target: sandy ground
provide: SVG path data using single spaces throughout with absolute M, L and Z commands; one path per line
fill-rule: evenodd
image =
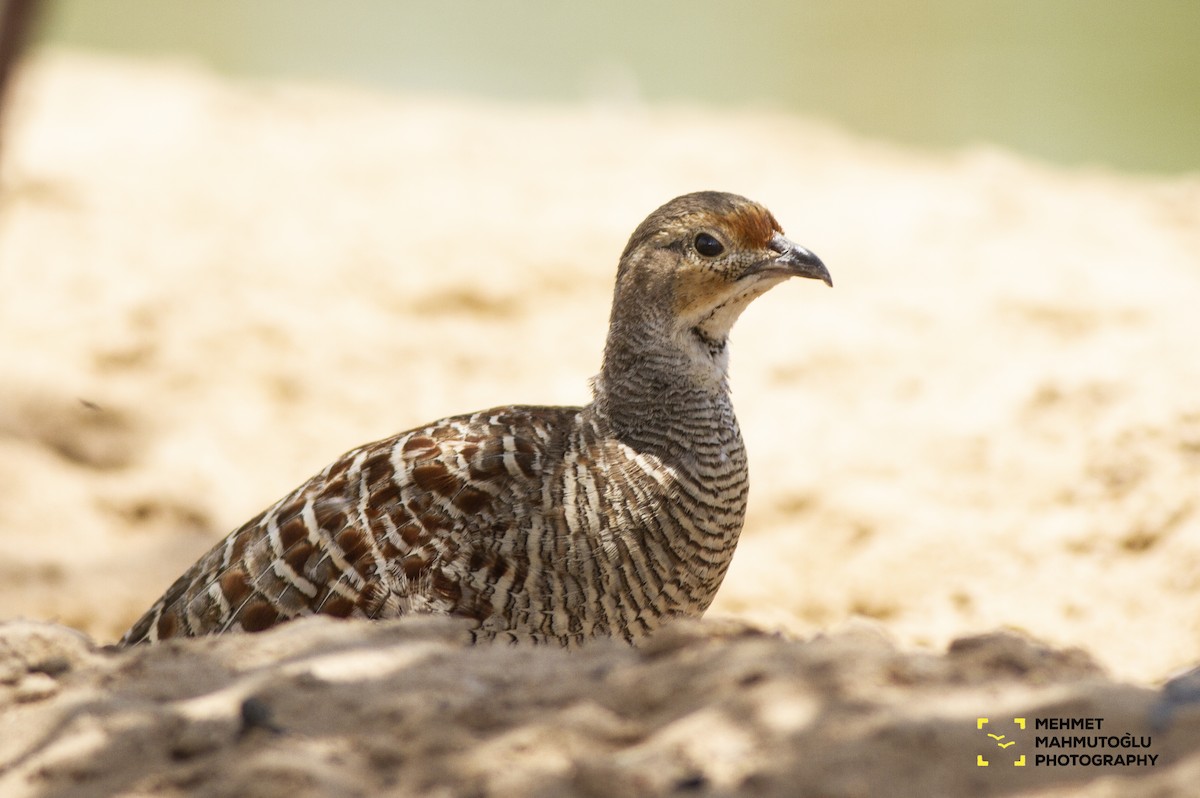
M 1169 674 L 1200 661 L 1200 178 L 1158 179 L 1044 167 L 991 149 L 936 156 L 857 139 L 812 121 L 777 114 L 631 106 L 521 107 L 435 98 L 379 96 L 341 87 L 234 84 L 183 64 L 133 64 L 62 54 L 32 64 L 15 99 L 0 201 L 0 622 L 0 719 L 0 795 L 49 795 L 310 794 L 1186 795 L 1200 773 L 1200 714 L 1158 689 Z M 758 198 L 832 269 L 836 288 L 789 283 L 755 303 L 734 332 L 732 385 L 752 464 L 751 509 L 741 547 L 708 622 L 678 630 L 641 652 L 603 643 L 580 652 L 464 648 L 454 625 L 302 623 L 265 635 L 187 642 L 120 656 L 103 651 L 204 549 L 349 447 L 449 414 L 513 402 L 580 404 L 600 356 L 615 260 L 634 225 L 667 198 L 706 187 Z M 1102 717 L 1115 734 L 1152 735 L 1155 766 L 979 768 L 990 744 L 975 718 Z M 1042 752 L 1028 731 L 1011 735 L 1031 758 Z

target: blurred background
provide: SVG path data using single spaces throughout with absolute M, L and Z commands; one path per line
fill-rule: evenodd
M 1007 626 L 1094 652 L 1115 674 L 1150 680 L 1200 660 L 1200 330 L 1200 3 L 1019 0 L 640 2 L 317 0 L 44 0 L 30 45 L 35 54 L 12 87 L 0 190 L 0 617 L 54 618 L 107 642 L 118 637 L 202 551 L 350 447 L 454 413 L 513 402 L 580 404 L 601 355 L 615 260 L 634 225 L 665 199 L 698 188 L 728 188 L 766 203 L 789 232 L 829 262 L 837 289 L 792 284 L 770 292 L 738 323 L 732 380 L 755 483 L 744 539 L 713 611 L 804 636 L 867 617 L 907 644 L 939 648 L 960 635 Z M 34 0 L 0 0 L 7 12 Z
M 44 4 L 34 46 L 59 45 L 135 55 L 180 57 L 200 61 L 224 73 L 251 78 L 286 78 L 359 83 L 383 89 L 528 101 L 677 102 L 784 109 L 827 120 L 852 131 L 926 148 L 958 147 L 987 142 L 1063 165 L 1100 165 L 1135 172 L 1167 173 L 1200 169 L 1200 3 L 1160 0 L 1132 3 L 1115 0 L 922 0 L 900 3 L 793 0 L 620 0 L 589 4 L 542 0 L 410 2 L 393 0 L 55 0 Z

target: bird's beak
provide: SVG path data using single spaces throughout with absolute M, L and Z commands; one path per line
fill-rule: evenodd
M 779 233 L 775 233 L 769 243 L 769 247 L 780 255 L 762 265 L 766 269 L 783 272 L 790 276 L 796 276 L 821 280 L 832 288 L 832 281 L 830 273 L 819 257 L 807 249 L 789 240 Z

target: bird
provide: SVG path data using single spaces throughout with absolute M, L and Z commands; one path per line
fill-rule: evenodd
M 655 210 L 634 230 L 619 260 L 601 368 L 591 382 L 592 400 L 582 407 L 506 406 L 446 418 L 351 450 L 218 543 L 185 572 L 122 637 L 117 647 L 231 632 L 258 632 L 303 615 L 380 619 L 423 613 L 466 618 L 473 642 L 501 641 L 570 646 L 606 636 L 634 644 L 675 618 L 698 617 L 711 605 L 731 561 L 745 518 L 749 484 L 747 457 L 731 400 L 728 378 L 730 329 L 755 298 L 792 276 L 833 282 L 821 258 L 788 238 L 766 207 L 736 194 L 706 190 L 677 197 Z

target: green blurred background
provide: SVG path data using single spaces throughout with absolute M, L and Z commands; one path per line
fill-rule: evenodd
M 931 149 L 991 143 L 1065 165 L 1099 164 L 1130 171 L 1163 173 L 1200 170 L 1200 3 L 1191 0 L 932 0 L 897 2 L 789 0 L 616 0 L 579 4 L 556 0 L 178 0 L 54 0 L 41 20 L 39 42 L 138 55 L 183 55 L 235 76 L 356 82 L 380 88 L 528 101 L 684 101 L 724 107 L 771 107 L 825 119 L 852 131 Z

